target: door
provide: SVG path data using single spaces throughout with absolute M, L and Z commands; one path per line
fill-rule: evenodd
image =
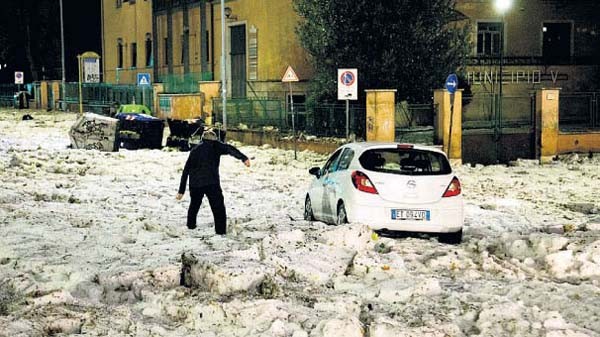
M 237 98 L 246 98 L 246 26 L 244 25 L 231 26 L 231 54 L 230 52 L 231 60 L 231 77 L 232 97 Z
M 324 182 L 323 202 L 323 215 L 328 221 L 335 222 L 337 218 L 337 208 L 338 202 L 343 196 L 343 187 L 345 186 L 344 181 L 350 182 L 351 180 L 350 173 L 347 171 L 349 166 L 354 157 L 354 152 L 351 148 L 346 148 L 328 170 L 328 176 Z
M 329 177 L 329 173 L 333 166 L 336 164 L 342 150 L 340 149 L 335 152 L 328 160 L 324 166 L 321 170 L 321 174 L 319 178 L 314 181 L 311 186 L 309 193 L 311 198 L 311 202 L 314 216 L 320 220 L 324 220 L 324 214 L 323 210 L 331 208 L 330 207 L 328 198 L 324 198 L 325 191 Z

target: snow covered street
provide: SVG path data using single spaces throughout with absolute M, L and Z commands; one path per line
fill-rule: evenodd
M 0 114 L 0 337 L 84 333 L 88 336 L 252 336 L 321 337 L 344 336 L 530 336 L 567 337 L 600 336 L 600 155 L 565 155 L 551 165 L 539 166 L 536 161 L 518 161 L 508 165 L 455 167 L 463 185 L 466 221 L 464 242 L 457 246 L 441 244 L 434 238 L 391 238 L 376 236 L 365 223 L 339 227 L 302 220 L 305 191 L 311 179 L 307 169 L 323 164 L 326 156 L 300 151 L 296 162 L 292 151 L 236 145 L 249 157 L 254 157 L 251 169 L 230 157 L 222 157 L 221 176 L 228 217 L 228 236 L 215 237 L 212 216 L 206 199 L 198 216 L 198 228 L 192 231 L 185 226 L 189 194 L 181 201 L 175 201 L 180 175 L 188 153 L 154 150 L 122 151 L 114 153 L 68 149 L 68 132 L 77 115 L 36 113 L 33 120 L 21 121 L 21 114 L 4 110 Z

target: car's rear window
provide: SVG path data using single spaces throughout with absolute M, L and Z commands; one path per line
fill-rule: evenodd
M 444 155 L 436 152 L 412 149 L 396 149 L 390 148 L 388 149 L 375 149 L 364 152 L 359 159 L 360 164 L 367 170 L 387 173 L 409 175 L 443 175 L 452 173 L 449 162 Z

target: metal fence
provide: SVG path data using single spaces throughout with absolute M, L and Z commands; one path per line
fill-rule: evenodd
M 292 131 L 292 115 L 290 107 L 284 100 L 268 98 L 253 98 L 251 99 L 228 99 L 227 104 L 227 124 L 231 127 L 255 129 L 270 128 L 275 128 L 281 132 L 287 133 Z M 346 131 L 346 106 L 342 104 L 294 104 L 294 124 L 296 131 L 312 135 L 326 137 L 345 137 Z M 359 106 L 351 106 L 349 110 L 349 132 L 363 138 L 365 124 L 366 108 Z M 215 121 L 223 123 L 222 100 L 216 97 L 213 101 L 213 112 L 215 116 Z
M 200 73 L 195 73 L 177 74 L 165 75 L 159 76 L 159 82 L 163 82 L 164 86 L 165 93 L 179 94 L 188 93 L 199 93 L 199 87 L 198 83 L 201 81 L 209 81 L 213 79 L 213 74 L 210 72 L 202 72 Z
M 600 113 L 598 108 L 600 97 L 600 93 L 596 92 L 582 93 L 561 93 L 559 103 L 559 125 L 561 130 L 565 131 L 581 129 L 596 129 L 600 128 Z
M 396 105 L 395 114 L 395 140 L 399 142 L 416 143 L 430 145 L 434 144 L 434 120 L 438 106 L 433 103 L 417 104 L 410 104 L 407 102 L 401 102 Z
M 153 103 L 153 91 L 152 87 L 142 87 L 134 85 L 118 85 L 99 83 L 87 83 L 82 85 L 82 99 L 85 111 L 91 111 L 99 113 L 106 113 L 108 109 L 112 106 L 127 104 L 142 104 L 152 109 Z M 66 83 L 65 92 L 65 98 L 60 99 L 68 104 L 79 104 L 79 83 Z
M 13 107 L 14 105 L 14 96 L 15 94 L 18 90 L 18 86 L 14 84 L 0 84 L 0 107 Z

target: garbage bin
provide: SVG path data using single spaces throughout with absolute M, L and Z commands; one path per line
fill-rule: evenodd
M 140 149 L 145 148 L 154 149 L 158 149 L 162 148 L 162 143 L 164 127 L 164 123 L 163 120 L 145 114 L 129 113 L 119 113 L 115 116 L 119 121 L 120 130 L 119 133 L 119 142 L 121 147 L 128 149 Z

